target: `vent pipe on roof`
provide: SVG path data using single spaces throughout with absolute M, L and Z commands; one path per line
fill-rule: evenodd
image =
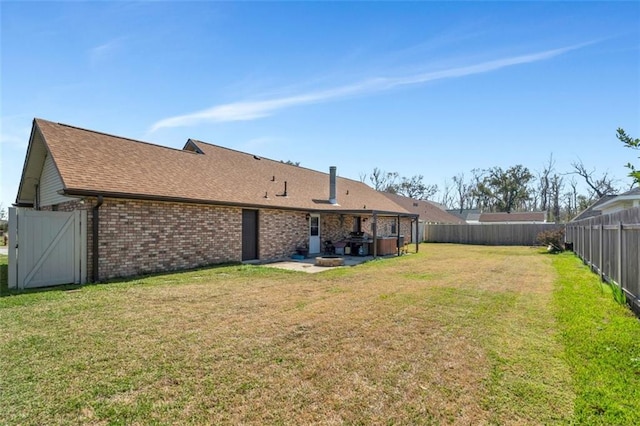
M 329 202 L 334 205 L 338 204 L 337 203 L 336 194 L 336 173 L 337 169 L 336 166 L 331 166 L 330 169 L 330 189 Z

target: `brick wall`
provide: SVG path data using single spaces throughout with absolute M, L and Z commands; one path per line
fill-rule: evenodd
M 349 233 L 353 231 L 354 223 L 354 217 L 350 215 L 328 214 L 321 214 L 321 242 L 328 240 L 335 242 L 340 241 L 349 236 Z
M 288 257 L 295 253 L 298 247 L 307 246 L 309 238 L 308 231 L 309 224 L 306 218 L 306 213 L 282 210 L 269 209 L 259 210 L 259 239 L 258 246 L 259 258 L 263 260 L 276 259 Z
M 99 262 L 100 280 L 157 272 L 186 269 L 213 264 L 241 260 L 241 209 L 237 208 L 191 204 L 148 201 L 105 199 L 99 210 Z
M 242 256 L 242 209 L 237 207 L 225 207 L 206 205 L 135 200 L 105 199 L 99 210 L 99 279 L 103 280 L 149 273 L 177 270 L 241 260 Z M 299 247 L 308 245 L 309 223 L 304 212 L 270 209 L 263 209 L 258 212 L 259 230 L 259 260 L 270 260 L 290 257 Z M 341 241 L 353 230 L 355 219 L 353 215 L 321 214 L 321 240 Z M 97 202 L 97 198 L 88 198 L 83 201 L 71 201 L 56 205 L 59 211 L 87 210 L 87 267 L 89 279 L 93 276 L 92 229 L 92 211 Z M 390 230 L 389 224 L 397 219 L 378 217 L 379 235 L 388 235 Z M 401 219 L 401 231 L 406 237 L 410 235 L 410 219 Z M 362 230 L 371 234 L 372 217 L 362 223 Z

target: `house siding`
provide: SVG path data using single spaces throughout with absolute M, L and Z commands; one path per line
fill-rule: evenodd
M 45 159 L 40 179 L 39 190 L 40 202 L 40 206 L 44 207 L 71 201 L 75 199 L 74 198 L 62 196 L 57 192 L 64 188 L 63 183 L 60 176 L 50 155 L 47 155 Z

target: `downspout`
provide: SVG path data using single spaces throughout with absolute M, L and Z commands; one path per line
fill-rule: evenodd
M 400 239 L 400 223 L 401 223 L 400 219 L 400 215 L 398 215 L 397 218 L 397 223 L 396 227 L 397 235 L 397 256 L 400 256 L 401 254 Z
M 372 225 L 373 243 L 373 259 L 377 258 L 377 242 L 378 238 L 377 233 L 377 214 L 374 210 L 373 213 L 373 221 Z
M 93 207 L 92 234 L 92 261 L 93 267 L 92 282 L 98 282 L 99 278 L 98 268 L 99 262 L 99 209 L 102 205 L 104 200 L 102 195 L 98 195 L 97 200 L 97 204 Z

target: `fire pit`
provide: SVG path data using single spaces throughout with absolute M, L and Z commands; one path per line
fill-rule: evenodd
M 320 256 L 315 258 L 315 265 L 318 266 L 330 267 L 343 266 L 344 264 L 344 260 L 342 257 L 336 256 Z

